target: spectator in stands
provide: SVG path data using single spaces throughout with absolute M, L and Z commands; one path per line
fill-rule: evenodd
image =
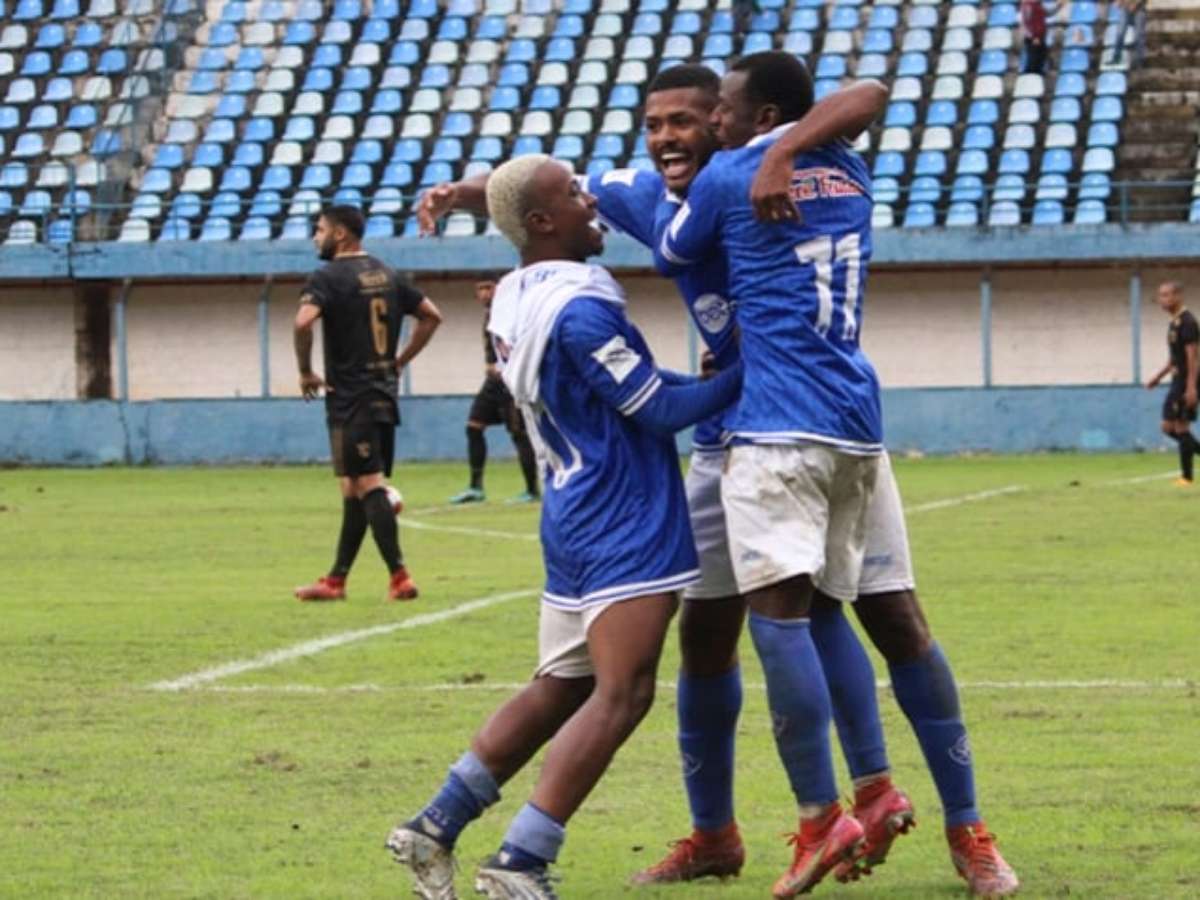
M 1023 41 L 1021 68 L 1022 74 L 1043 74 L 1047 52 L 1047 14 L 1042 0 L 1020 0 L 1020 24 Z
M 1121 11 L 1120 29 L 1109 60 L 1109 64 L 1116 64 L 1120 59 L 1125 42 L 1126 35 L 1131 24 L 1134 28 L 1134 51 L 1132 63 L 1133 67 L 1139 67 L 1143 64 L 1145 53 L 1145 35 L 1147 0 L 1118 0 L 1118 5 Z

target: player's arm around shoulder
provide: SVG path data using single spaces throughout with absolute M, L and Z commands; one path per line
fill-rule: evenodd
M 728 151 L 720 151 L 714 155 L 690 186 L 687 198 L 676 213 L 655 237 L 653 250 L 656 269 L 664 276 L 673 277 L 680 275 L 718 249 L 728 189 Z
M 800 214 L 791 196 L 791 181 L 797 155 L 840 140 L 853 141 L 882 114 L 888 102 L 889 92 L 882 83 L 873 79 L 864 79 L 831 94 L 815 104 L 811 110 L 774 141 L 764 153 L 751 187 L 751 203 L 757 218 L 763 222 L 797 220 Z

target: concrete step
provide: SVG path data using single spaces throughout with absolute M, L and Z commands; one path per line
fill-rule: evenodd
M 1140 79 L 1135 83 L 1136 91 L 1127 100 L 1132 104 L 1135 100 L 1139 106 L 1148 108 L 1152 107 L 1187 108 L 1194 110 L 1200 105 L 1200 90 L 1162 90 L 1151 88 L 1148 81 L 1152 78 L 1152 73 L 1144 73 L 1145 82 Z
M 1186 117 L 1164 116 L 1135 116 L 1132 107 L 1121 126 L 1122 143 L 1150 143 L 1165 142 L 1195 146 L 1197 139 L 1197 122 L 1193 114 Z
M 1131 164 L 1168 168 L 1177 165 L 1185 167 L 1194 163 L 1196 152 L 1196 143 L 1179 141 L 1169 142 L 1147 143 L 1123 141 L 1118 149 L 1121 159 Z
M 1145 68 L 1136 74 L 1136 81 L 1149 91 L 1159 93 L 1191 92 L 1200 97 L 1200 92 L 1194 91 L 1198 83 L 1196 71 L 1181 70 L 1173 70 L 1161 68 Z

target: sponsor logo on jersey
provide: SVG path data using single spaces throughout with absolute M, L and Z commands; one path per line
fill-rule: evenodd
M 792 199 L 796 202 L 804 202 L 827 198 L 861 197 L 866 195 L 867 191 L 845 172 L 839 169 L 823 167 L 796 170 L 793 174 L 790 191 Z

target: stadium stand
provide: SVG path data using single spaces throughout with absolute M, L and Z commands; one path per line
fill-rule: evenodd
M 650 167 L 638 127 L 646 86 L 661 67 L 700 60 L 720 73 L 735 56 L 774 47 L 804 56 L 822 97 L 853 76 L 882 78 L 893 92 L 883 123 L 859 141 L 875 176 L 878 227 L 1101 223 L 1128 212 L 1130 192 L 1114 197 L 1112 182 L 1178 177 L 1177 164 L 1143 172 L 1136 152 L 1118 159 L 1129 107 L 1159 110 L 1137 133 L 1152 136 L 1169 111 L 1195 156 L 1195 123 L 1170 106 L 1129 96 L 1128 53 L 1117 53 L 1116 3 L 1072 0 L 1051 28 L 1055 46 L 1046 75 L 1019 74 L 1015 0 L 762 0 L 746 34 L 737 35 L 727 5 L 691 0 L 243 0 L 171 0 L 163 13 L 144 0 L 2 0 L 13 11 L 0 31 L 0 227 L 8 243 L 117 237 L 120 241 L 303 238 L 310 230 L 304 219 L 329 198 L 365 206 L 373 235 L 412 233 L 407 215 L 418 190 L 445 179 L 483 172 L 510 155 L 549 151 L 592 173 L 626 165 Z M 1184 167 L 1194 174 L 1190 220 L 1200 220 L 1200 157 Z M 482 227 L 459 218 L 446 225 L 449 233 L 469 233 Z

